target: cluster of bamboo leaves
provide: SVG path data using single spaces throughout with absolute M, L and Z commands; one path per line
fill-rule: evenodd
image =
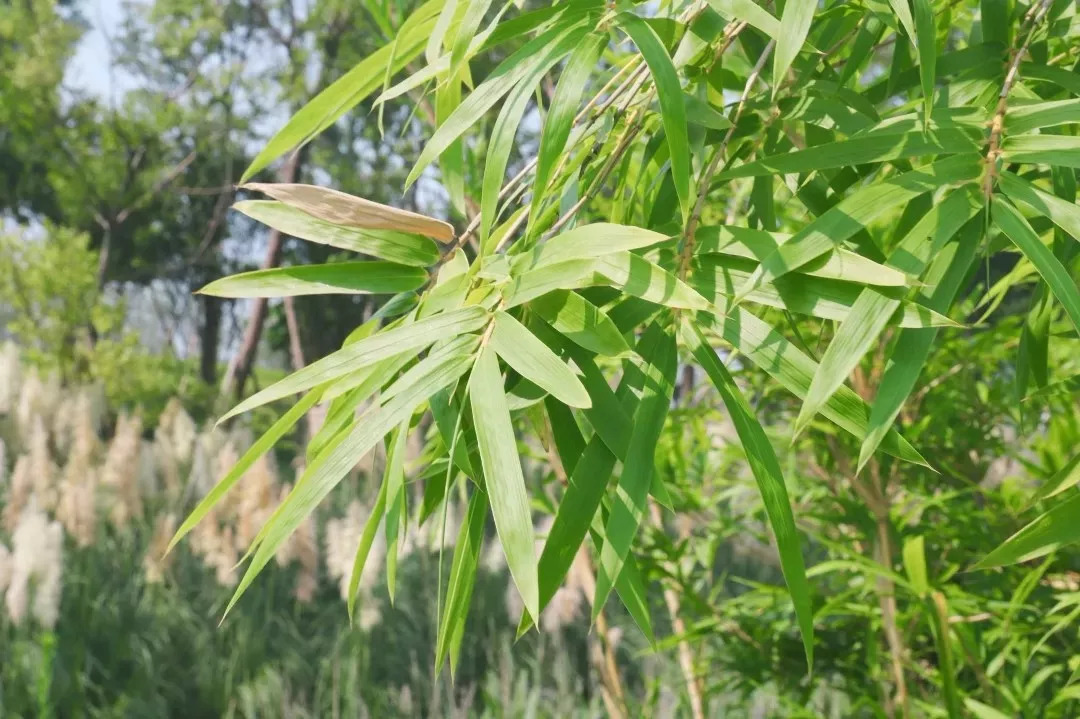
M 327 420 L 309 446 L 306 472 L 256 537 L 234 604 L 286 539 L 366 453 L 385 442 L 388 461 L 375 508 L 357 550 L 353 587 L 380 527 L 393 548 L 407 521 L 404 442 L 430 411 L 438 450 L 414 478 L 425 482 L 418 522 L 438 514 L 454 487 L 466 486 L 468 513 L 457 538 L 441 608 L 437 663 L 456 660 L 489 514 L 525 609 L 519 629 L 526 632 L 560 585 L 581 545 L 589 542 L 598 564 L 594 615 L 614 591 L 647 636 L 652 632 L 645 591 L 631 551 L 651 501 L 667 504 L 665 487 L 654 475 L 654 451 L 673 397 L 680 362 L 701 368 L 721 397 L 759 486 L 810 663 L 812 658 L 812 603 L 800 543 L 776 451 L 725 364 L 731 356 L 756 365 L 803 401 L 794 433 L 826 420 L 861 441 L 859 471 L 880 456 L 933 467 L 894 425 L 940 332 L 970 331 L 949 310 L 985 256 L 1016 253 L 1015 270 L 986 297 L 991 307 L 1015 284 L 1037 282 L 1022 336 L 1019 395 L 1077 390 L 1077 379 L 1047 377 L 1047 343 L 1075 342 L 1080 323 L 1080 291 L 1071 268 L 1080 235 L 1075 169 L 1080 166 L 1080 75 L 1075 52 L 1080 43 L 1075 3 L 934 0 L 614 2 L 568 0 L 521 12 L 513 2 L 430 0 L 403 17 L 394 40 L 323 91 L 278 132 L 244 175 L 246 181 L 362 103 L 433 102 L 436 122 L 407 182 L 442 182 L 451 208 L 464 209 L 466 192 L 480 200 L 467 228 L 308 185 L 249 184 L 272 199 L 240 201 L 235 209 L 288 235 L 367 256 L 352 262 L 248 272 L 213 282 L 202 291 L 227 298 L 359 292 L 393 296 L 376 316 L 356 329 L 342 348 L 249 397 L 222 420 L 277 400 L 301 397 L 250 449 L 186 520 L 176 542 L 314 405 L 328 402 Z M 1077 457 L 1037 498 L 1061 500 L 980 563 L 988 566 L 1034 558 L 1078 537 Z M 532 503 L 518 448 L 515 420 L 523 427 L 550 428 L 550 453 L 566 477 L 542 551 L 536 556 Z M 870 403 L 844 384 L 861 359 L 889 332 L 888 367 Z M 822 317 L 836 328 L 819 357 L 775 317 Z M 507 178 L 525 114 L 540 117 L 539 148 Z M 504 57 L 487 77 L 472 77 L 469 60 L 480 55 Z

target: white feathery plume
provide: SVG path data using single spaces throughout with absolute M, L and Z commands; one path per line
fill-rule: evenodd
M 0 347 L 0 414 L 9 414 L 16 406 L 18 401 L 21 381 L 21 368 L 17 346 L 12 341 L 6 341 Z
M 6 605 L 9 616 L 15 624 L 21 624 L 27 614 L 28 607 L 39 625 L 46 628 L 53 628 L 58 617 L 62 580 L 63 529 L 59 523 L 51 520 L 32 503 L 22 514 L 13 536 L 12 570 L 6 594 Z

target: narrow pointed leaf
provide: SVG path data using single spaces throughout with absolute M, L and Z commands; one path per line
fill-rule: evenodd
M 776 539 L 783 574 L 789 590 L 802 636 L 808 669 L 813 667 L 813 611 L 800 540 L 780 466 L 768 437 L 726 368 L 697 327 L 688 320 L 683 323 L 681 336 L 720 394 L 731 420 L 734 425 L 757 483 L 769 521 Z
M 547 68 L 542 65 L 522 79 L 509 93 L 497 117 L 489 137 L 486 158 L 483 170 L 481 205 L 480 243 L 485 255 L 493 250 L 488 241 L 491 228 L 494 224 L 500 190 L 503 184 L 506 169 L 519 125 L 533 94 L 533 90 Z
M 550 349 L 523 325 L 506 312 L 496 312 L 495 325 L 489 342 L 500 358 L 521 375 L 569 406 L 576 407 L 590 407 L 591 403 L 588 393 L 572 370 Z
M 490 344 L 481 351 L 475 364 L 468 386 L 473 418 L 486 485 L 498 535 L 514 582 L 530 616 L 538 617 L 539 607 L 537 571 L 532 521 L 513 428 L 503 388 L 503 381 L 494 349 Z
M 1016 135 L 1006 138 L 1002 145 L 1002 156 L 1006 162 L 1035 163 L 1064 167 L 1080 168 L 1080 137 L 1063 135 Z
M 582 347 L 601 355 L 617 356 L 629 351 L 629 347 L 618 329 L 607 315 L 600 308 L 584 299 L 580 294 L 570 291 L 555 291 L 533 300 L 529 304 L 530 309 L 561 334 Z
M 773 64 L 772 85 L 774 97 L 782 82 L 789 68 L 805 43 L 816 10 L 818 6 L 817 0 L 787 0 L 780 18 L 780 25 Z
M 396 580 L 396 569 L 398 549 L 398 537 L 405 510 L 405 481 L 404 464 L 410 420 L 405 420 L 397 429 L 388 445 L 383 483 L 386 487 L 387 506 L 385 527 L 386 547 L 387 551 L 386 572 L 388 593 L 392 604 L 395 598 Z
M 356 603 L 359 596 L 359 587 L 365 566 L 378 529 L 383 520 L 386 510 L 388 489 L 385 480 L 381 485 L 374 505 L 371 512 L 366 521 L 358 542 L 350 575 L 347 598 L 347 607 L 350 623 L 354 620 Z
M 477 489 L 470 499 L 465 520 L 460 527 L 454 550 L 443 613 L 439 624 L 436 647 L 436 677 L 441 667 L 445 656 L 449 655 L 451 674 L 455 676 L 459 652 L 477 573 L 480 555 L 483 547 L 484 531 L 489 505 L 486 493 Z
M 1050 193 L 1045 192 L 1022 178 L 1007 171 L 999 173 L 998 185 L 1012 201 L 1022 205 L 1050 220 L 1075 240 L 1080 241 L 1080 206 L 1062 199 Z
M 314 265 L 303 265 L 252 271 L 226 277 L 212 282 L 200 289 L 198 293 L 217 297 L 238 298 L 262 297 L 266 298 L 331 294 L 393 294 L 417 289 L 427 281 L 427 274 L 423 269 L 379 261 L 361 261 Z
M 1080 494 L 1075 494 L 1067 499 L 1062 501 L 1014 534 L 975 565 L 976 570 L 1012 564 L 1037 558 L 1080 540 L 1080 522 L 1076 521 L 1080 513 Z
M 767 10 L 751 0 L 709 0 L 709 5 L 723 16 L 743 21 L 763 32 L 771 38 L 778 38 L 780 33 L 780 21 Z
M 924 122 L 929 123 L 933 105 L 937 55 L 936 48 L 936 30 L 931 0 L 913 0 L 913 11 L 916 33 L 916 46 L 920 68 L 920 77 L 924 102 Z
M 1075 123 L 1080 123 L 1080 98 L 1037 103 L 1013 107 L 1009 107 L 1005 117 L 1005 130 L 1007 134 L 1016 135 L 1026 133 L 1037 129 Z
M 535 248 L 514 258 L 512 264 L 514 274 L 575 260 L 593 259 L 620 252 L 641 249 L 666 241 L 669 236 L 643 228 L 612 223 L 595 223 L 580 226 L 550 238 Z

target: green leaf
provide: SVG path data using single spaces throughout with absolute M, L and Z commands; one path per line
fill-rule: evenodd
M 350 576 L 347 600 L 347 609 L 351 624 L 354 618 L 356 602 L 359 592 L 360 581 L 378 528 L 384 517 L 386 510 L 388 486 L 385 480 L 381 485 L 374 505 L 371 512 L 366 521 L 358 543 Z
M 662 42 L 650 25 L 640 18 L 630 13 L 621 13 L 618 18 L 620 24 L 636 45 L 643 56 L 653 78 L 659 101 L 662 121 L 670 158 L 671 172 L 682 213 L 683 224 L 688 221 L 693 201 L 693 193 L 687 123 L 682 90 L 677 72 Z
M 451 49 L 450 67 L 452 76 L 457 74 L 461 63 L 466 59 L 471 45 L 475 38 L 476 32 L 492 4 L 492 0 L 471 0 L 456 30 Z
M 229 418 L 275 400 L 336 379 L 386 358 L 412 350 L 419 351 L 433 344 L 436 340 L 478 330 L 488 321 L 487 311 L 477 306 L 471 306 L 428 317 L 394 329 L 384 331 L 347 346 L 303 368 L 243 401 L 219 419 L 219 423 Z
M 901 304 L 901 295 L 867 287 L 861 292 L 824 353 L 795 423 L 794 432 L 799 434 L 818 412 L 821 406 L 854 370 Z M 892 254 L 891 261 L 914 273 L 921 273 L 927 257 L 945 244 L 980 208 L 970 193 L 958 191 L 933 207 L 907 234 Z
M 436 678 L 445 656 L 449 655 L 451 675 L 455 675 L 460 645 L 475 583 L 479 560 L 483 545 L 485 525 L 489 506 L 487 496 L 482 490 L 476 490 L 470 499 L 465 520 L 459 530 L 450 571 L 445 605 L 438 630 L 436 649 Z
M 321 391 L 315 390 L 310 392 L 279 418 L 253 443 L 237 462 L 218 482 L 191 512 L 178 529 L 166 549 L 166 554 L 207 515 L 257 460 L 274 446 L 320 399 Z
M 1080 332 L 1080 290 L 1066 269 L 1047 246 L 1043 244 L 1039 237 L 1023 217 L 1009 202 L 999 195 L 994 195 L 992 206 L 992 215 L 995 225 L 1007 236 L 1011 239 L 1036 268 L 1056 298 L 1064 308 L 1074 327 Z
M 554 291 L 533 300 L 529 303 L 529 309 L 550 325 L 561 334 L 582 347 L 600 355 L 618 356 L 629 351 L 629 347 L 619 330 L 604 312 L 574 291 Z
M 552 237 L 530 251 L 515 256 L 512 262 L 512 273 L 516 275 L 532 270 L 573 260 L 593 259 L 619 252 L 646 248 L 668 240 L 669 236 L 643 228 L 611 223 L 595 223 L 581 226 Z
M 560 26 L 553 27 L 527 43 L 496 67 L 489 77 L 474 90 L 433 133 L 406 179 L 406 189 L 414 183 L 428 166 L 526 76 L 537 71 L 546 72 L 581 41 L 588 30 L 583 24 L 568 28 Z
M 330 294 L 389 294 L 419 289 L 427 280 L 427 273 L 421 268 L 380 261 L 359 261 L 316 265 L 305 265 L 259 270 L 237 274 L 214 281 L 199 290 L 200 294 L 226 298 L 277 297 Z
M 1005 116 L 1004 127 L 1007 135 L 1017 135 L 1048 127 L 1052 127 L 1065 124 L 1080 123 L 1080 98 L 1036 103 L 1025 105 L 1009 107 Z
M 596 285 L 595 260 L 582 260 L 578 259 L 547 265 L 535 269 L 526 271 L 514 277 L 503 286 L 504 308 L 509 309 L 543 296 L 550 292 L 576 289 Z
M 777 544 L 783 574 L 789 590 L 802 636 L 808 669 L 813 667 L 813 610 L 799 536 L 779 462 L 764 430 L 724 365 L 696 326 L 688 318 L 683 322 L 681 336 L 720 394 L 731 420 L 734 425 L 757 483 Z
M 808 35 L 815 11 L 818 7 L 817 0 L 786 0 L 780 19 L 779 33 L 775 36 L 777 44 L 773 61 L 772 84 L 772 92 L 775 96 L 789 68 L 805 42 Z
M 371 408 L 355 421 L 351 429 L 338 435 L 330 444 L 308 467 L 285 499 L 277 508 L 261 529 L 249 550 L 254 555 L 226 609 L 227 614 L 266 564 L 272 559 L 280 545 L 302 522 L 356 464 L 366 454 L 393 428 L 408 419 L 419 405 L 441 389 L 453 383 L 465 373 L 472 362 L 472 355 L 456 352 L 433 353 L 403 374 L 386 392 L 384 404 Z M 353 576 L 352 581 L 359 581 L 359 576 Z
M 1007 137 L 1002 144 L 1002 156 L 1005 162 L 1022 163 L 1038 163 L 1062 167 L 1080 168 L 1080 137 L 1061 135 L 1016 135 Z
M 965 706 L 972 714 L 977 719 L 1009 719 L 1009 715 L 980 702 L 970 698 L 965 698 L 964 701 Z
M 737 300 L 761 284 L 771 281 L 819 257 L 866 227 L 873 220 L 924 193 L 978 177 L 981 171 L 981 161 L 977 155 L 959 155 L 873 184 L 858 191 L 841 201 L 801 230 L 788 242 L 782 245 L 762 261 L 759 268 L 736 296 Z
M 534 177 L 532 197 L 530 206 L 527 235 L 531 235 L 532 226 L 539 214 L 541 202 L 548 195 L 548 186 L 557 160 L 562 157 L 585 86 L 607 42 L 606 36 L 596 35 L 583 41 L 572 53 L 560 77 L 542 130 Z
M 925 541 L 923 535 L 907 538 L 904 542 L 902 550 L 902 556 L 904 568 L 913 589 L 920 597 L 926 596 L 929 591 L 929 585 L 925 555 Z
M 921 82 L 924 101 L 924 122 L 929 124 L 933 105 L 936 67 L 936 30 L 931 0 L 913 0 L 914 18 L 916 30 L 916 47 L 919 60 Z
M 908 4 L 908 0 L 889 0 L 889 3 L 901 24 L 907 34 L 910 41 L 915 42 L 917 36 L 911 10 Z M 900 41 L 898 37 L 897 41 Z
M 605 541 L 600 553 L 593 609 L 594 619 L 600 612 L 620 572 L 645 512 L 654 465 L 653 456 L 667 414 L 674 388 L 677 354 L 674 336 L 655 323 L 647 329 L 639 351 L 646 364 L 641 368 L 645 376 L 645 382 L 634 418 L 633 428 L 617 489 L 612 498 L 611 512 L 604 530 Z
M 736 19 L 745 22 L 763 32 L 772 39 L 780 36 L 780 22 L 770 12 L 751 0 L 708 0 L 710 6 L 723 16 Z
M 1076 521 L 1080 513 L 1080 494 L 1075 494 L 1059 503 L 1014 534 L 975 565 L 974 569 L 982 569 L 1013 564 L 1041 557 L 1061 547 L 1080 540 L 1080 522 Z
M 398 545 L 397 540 L 405 509 L 405 479 L 404 464 L 410 420 L 406 419 L 397 429 L 388 443 L 383 482 L 388 500 L 385 529 L 387 553 L 386 572 L 388 593 L 392 604 L 395 597 Z
M 497 531 L 512 577 L 529 615 L 536 618 L 539 614 L 539 596 L 533 528 L 528 498 L 518 456 L 516 440 L 503 388 L 503 381 L 493 346 L 489 345 L 482 350 L 469 379 L 468 390 L 471 401 L 472 415 L 488 494 Z
M 500 311 L 495 314 L 494 329 L 490 338 L 491 345 L 497 354 L 514 370 L 559 400 L 572 407 L 588 407 L 592 405 L 588 393 L 575 374 L 552 350 L 509 314 Z
M 594 260 L 593 265 L 597 274 L 603 277 L 612 286 L 620 288 L 629 294 L 670 308 L 683 309 L 706 309 L 710 306 L 707 299 L 666 270 L 638 255 L 627 252 L 617 252 Z
M 1004 171 L 998 176 L 998 185 L 1012 201 L 1023 205 L 1047 218 L 1076 240 L 1080 242 L 1080 207 L 1073 203 L 1041 190 L 1017 175 Z
M 1077 485 L 1080 481 L 1080 453 L 1077 453 L 1057 472 L 1039 488 L 1032 500 L 1032 504 L 1055 496 Z
M 772 156 L 738 166 L 717 175 L 716 180 L 721 181 L 742 177 L 812 172 L 861 164 L 892 161 L 900 159 L 928 155 L 971 153 L 978 149 L 981 141 L 980 133 L 958 128 L 934 129 L 923 131 L 898 132 L 889 128 L 811 147 L 806 149 Z
M 259 222 L 290 236 L 316 243 L 365 254 L 389 261 L 412 266 L 428 266 L 438 261 L 440 255 L 438 247 L 430 238 L 420 235 L 384 230 L 375 230 L 332 224 L 311 216 L 301 210 L 276 201 L 262 201 L 240 201 L 232 207 Z
M 356 65 L 348 72 L 317 95 L 291 117 L 287 124 L 272 137 L 245 171 L 240 180 L 242 184 L 279 157 L 299 146 L 305 144 L 380 87 L 387 70 L 392 74 L 403 68 L 421 53 L 434 26 L 444 0 L 430 0 L 415 11 L 403 24 L 393 45 L 382 48 Z
M 858 470 L 862 469 L 884 439 L 894 431 L 890 428 L 917 380 L 937 333 L 937 328 L 905 329 L 900 335 L 887 364 L 871 409 L 868 425 L 860 450 Z M 983 233 L 983 224 L 981 218 L 974 218 L 960 231 L 957 242 L 948 244 L 935 256 L 924 278 L 928 289 L 923 292 L 924 301 L 928 307 L 941 311 L 947 310 L 967 277 Z

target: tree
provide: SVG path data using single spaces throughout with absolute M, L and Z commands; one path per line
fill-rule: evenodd
M 613 591 L 647 637 L 654 633 L 644 573 L 653 569 L 634 548 L 645 524 L 662 521 L 678 484 L 656 470 L 671 429 L 679 363 L 687 364 L 680 400 L 693 401 L 695 374 L 706 377 L 725 410 L 761 495 L 807 668 L 815 662 L 815 600 L 782 466 L 758 417 L 778 412 L 820 472 L 821 489 L 861 500 L 850 512 L 870 529 L 852 553 L 875 570 L 872 595 L 892 670 L 881 701 L 890 713 L 910 714 L 912 701 L 896 596 L 898 551 L 937 644 L 923 659 L 948 713 L 959 717 L 962 694 L 953 675 L 953 636 L 944 595 L 929 588 L 923 543 L 895 544 L 897 504 L 909 487 L 924 486 L 938 470 L 960 484 L 984 457 L 954 458 L 931 438 L 918 447 L 921 392 L 912 394 L 925 368 L 944 374 L 937 337 L 1008 337 L 1017 344 L 1015 394 L 1033 406 L 1076 390 L 1076 378 L 1057 375 L 1054 348 L 1075 342 L 1080 314 L 1074 259 L 1080 219 L 1075 200 L 1080 118 L 1072 5 L 1042 1 L 1029 5 L 984 2 L 977 8 L 927 0 L 863 6 L 790 0 L 777 9 L 723 1 L 635 5 L 581 0 L 505 16 L 477 2 L 426 3 L 402 22 L 392 43 L 365 59 L 299 110 L 244 173 L 245 180 L 313 137 L 381 88 L 385 99 L 434 95 L 437 123 L 404 182 L 407 189 L 438 170 L 452 204 L 458 187 L 479 187 L 479 212 L 463 227 L 324 188 L 288 183 L 250 185 L 272 199 L 243 204 L 245 213 L 294 237 L 375 257 L 370 261 L 269 269 L 214 281 L 203 292 L 223 297 L 289 297 L 329 292 L 397 294 L 332 353 L 242 401 L 224 419 L 300 393 L 301 398 L 192 512 L 176 539 L 201 519 L 249 466 L 313 406 L 325 399 L 329 418 L 310 443 L 308 469 L 257 538 L 230 609 L 286 538 L 363 456 L 385 440 L 389 466 L 355 563 L 357 576 L 379 523 L 394 537 L 407 495 L 399 455 L 405 436 L 431 427 L 421 522 L 458 491 L 470 497 L 445 589 L 436 661 L 454 668 L 489 512 L 523 604 L 522 632 L 534 623 L 583 546 L 595 562 L 594 620 Z M 967 556 L 968 564 L 1009 565 L 1075 540 L 1075 458 L 1036 498 L 1047 512 L 986 557 Z M 519 127 L 531 109 L 542 122 L 535 157 L 505 179 Z M 768 377 L 753 405 L 731 372 L 751 364 Z M 532 514 L 540 505 L 552 510 L 554 522 L 537 559 Z M 523 473 L 518 437 L 550 460 L 537 477 Z M 482 80 L 470 61 L 507 44 L 515 46 Z M 690 652 L 684 666 L 692 712 L 702 713 Z M 775 397 L 780 389 L 802 400 L 792 420 Z M 666 604 L 674 626 L 683 611 L 677 591 Z M 979 278 L 980 254 L 999 277 Z M 1026 408 L 1009 413 L 1030 434 Z M 972 313 L 987 304 L 988 330 Z M 996 403 L 985 421 L 1000 422 L 1004 413 Z M 458 163 L 460 147 L 482 162 Z

